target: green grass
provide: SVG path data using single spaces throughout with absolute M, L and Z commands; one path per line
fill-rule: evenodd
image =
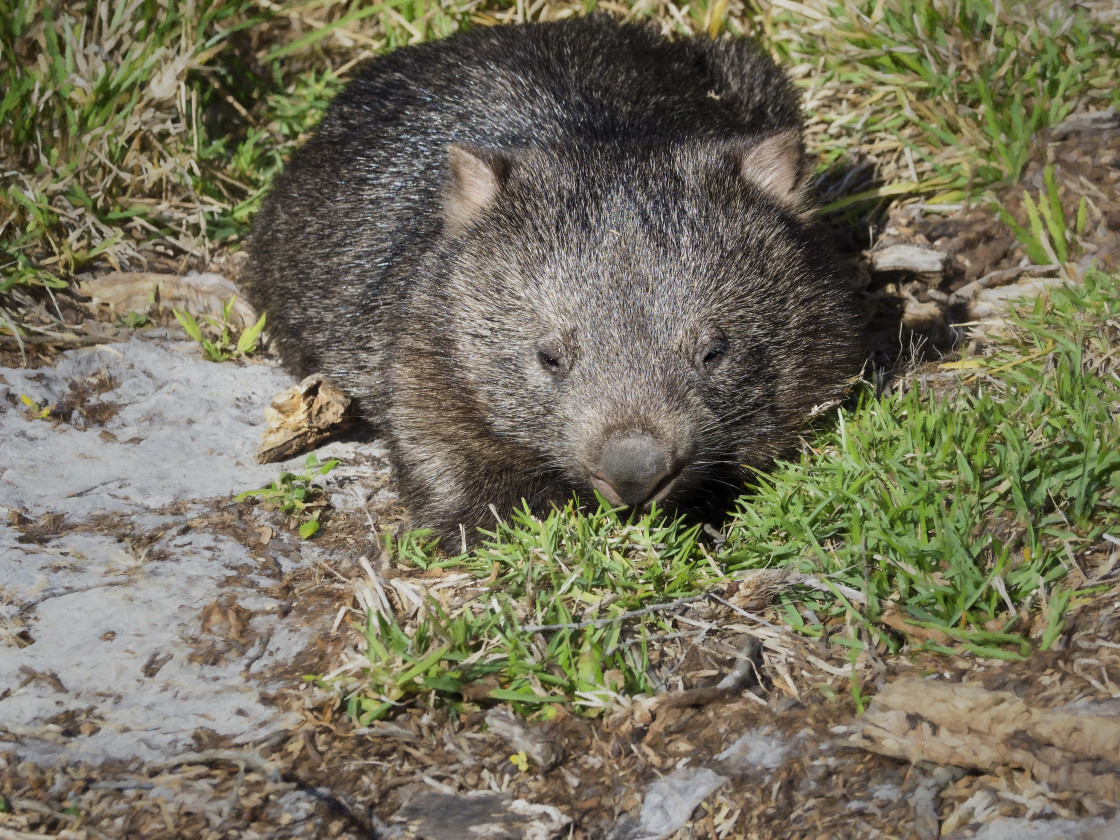
M 1055 171 L 1053 165 L 1046 165 L 1042 171 L 1044 192 L 1040 192 L 1036 198 L 1024 189 L 1021 198 L 1027 221 L 1022 223 L 1005 207 L 997 202 L 995 206 L 1001 218 L 1023 245 L 1028 256 L 1035 265 L 1055 264 L 1064 267 L 1079 251 L 1078 241 L 1088 227 L 1088 205 L 1085 196 L 1080 196 L 1072 225 L 1067 218 L 1060 199 L 1060 191 L 1055 179 Z
M 102 261 L 118 268 L 141 267 L 150 250 L 203 265 L 214 247 L 235 245 L 245 234 L 265 188 L 297 141 L 314 126 L 327 102 L 343 84 L 334 67 L 342 64 L 340 43 L 326 43 L 339 31 L 346 29 L 366 54 L 405 42 L 417 30 L 422 37 L 444 36 L 460 26 L 464 13 L 432 3 L 391 0 L 380 4 L 324 3 L 337 17 L 321 27 L 308 9 L 279 7 L 267 12 L 248 0 L 218 2 L 58 3 L 32 0 L 0 6 L 0 153 L 5 171 L 15 172 L 0 192 L 0 295 L 18 286 L 65 286 L 73 273 Z M 377 25 L 374 34 L 363 38 L 356 24 Z M 295 27 L 311 27 L 305 35 L 292 34 Z M 412 11 L 412 22 L 397 10 Z
M 316 453 L 310 453 L 305 460 L 305 471 L 301 474 L 284 471 L 269 487 L 245 491 L 234 496 L 234 502 L 242 502 L 254 497 L 264 506 L 278 510 L 287 516 L 303 539 L 310 539 L 321 529 L 320 516 L 327 503 L 322 487 L 313 483 L 319 476 L 326 475 L 339 464 L 337 459 L 320 462 Z
M 233 40 L 238 32 L 266 21 L 259 15 L 250 18 L 251 3 L 198 3 L 189 17 L 180 4 L 59 4 L 34 1 L 17 4 L 0 24 L 6 62 L 0 66 L 0 85 L 8 91 L 0 105 L 0 137 L 9 147 L 22 176 L 9 182 L 0 197 L 0 213 L 10 217 L 3 236 L 5 286 L 43 282 L 47 276 L 65 277 L 104 256 L 126 267 L 139 259 L 137 240 L 162 240 L 166 252 L 200 257 L 213 245 L 244 233 L 254 200 L 280 165 L 280 146 L 252 124 L 232 126 L 222 115 L 230 109 L 259 110 L 258 98 L 269 93 L 268 78 L 246 72 Z M 303 89 L 302 124 L 308 126 L 327 97 L 313 98 Z M 282 137 L 294 129 L 279 106 L 275 133 Z
M 650 675 L 650 649 L 662 635 L 677 633 L 663 617 L 671 603 L 692 597 L 721 579 L 716 567 L 695 561 L 704 553 L 698 542 L 698 529 L 651 514 L 626 523 L 607 507 L 581 517 L 569 506 L 542 521 L 523 513 L 498 526 L 484 547 L 470 554 L 437 563 L 446 570 L 461 569 L 490 582 L 486 595 L 450 611 L 433 599 L 418 625 L 406 631 L 389 615 L 371 614 L 366 634 L 370 662 L 367 689 L 351 695 L 351 711 L 366 717 L 379 717 L 407 696 L 434 693 L 450 698 L 465 693 L 510 702 L 526 711 L 548 703 L 569 702 L 591 712 L 608 704 L 617 694 L 651 693 L 659 687 Z M 420 534 L 409 534 L 390 548 L 400 564 L 430 568 L 435 558 Z
M 830 637 L 837 626 L 854 629 L 843 644 L 875 644 L 894 653 L 907 639 L 879 624 L 885 609 L 896 606 L 913 625 L 928 628 L 978 654 L 1007 657 L 1029 649 L 1020 632 L 1028 622 L 1022 611 L 1059 587 L 1069 570 L 1067 548 L 1091 543 L 1120 522 L 1117 493 L 1120 488 L 1120 387 L 1109 353 L 1120 347 L 1116 278 L 1089 277 L 1083 289 L 1060 290 L 1021 319 L 1021 345 L 1004 349 L 979 363 L 974 376 L 950 394 L 928 394 L 916 389 L 884 400 L 866 396 L 851 415 L 841 414 L 837 428 L 814 442 L 823 452 L 764 479 L 755 497 L 745 499 L 731 531 L 728 571 L 760 564 L 790 565 L 862 591 L 865 601 L 861 606 L 817 592 L 812 606 L 783 597 L 787 621 L 807 633 Z
M 782 464 L 742 498 L 718 550 L 699 537 L 698 530 L 651 515 L 627 523 L 606 509 L 581 517 L 568 508 L 540 521 L 523 514 L 498 527 L 484 547 L 468 555 L 442 559 L 418 532 L 387 546 L 398 567 L 467 572 L 484 591 L 455 604 L 430 597 L 418 621 L 405 629 L 390 614 L 373 611 L 366 629 L 368 663 L 357 685 L 349 679 L 351 712 L 366 720 L 386 714 L 397 704 L 420 696 L 450 702 L 510 701 L 526 712 L 560 702 L 594 713 L 617 694 L 651 693 L 660 687 L 650 651 L 689 630 L 676 620 L 682 608 L 757 569 L 792 569 L 794 584 L 780 588 L 768 620 L 856 653 L 867 649 L 879 656 L 921 650 L 1004 659 L 1020 658 L 1053 642 L 1080 584 L 1069 576 L 1078 553 L 1120 527 L 1120 281 L 1097 274 L 1079 288 L 1061 288 L 1018 317 L 1016 338 L 984 358 L 967 360 L 947 394 L 914 388 L 882 399 L 867 391 L 814 438 L 814 449 L 795 463 Z M 711 630 L 743 619 L 727 610 Z M 1044 611 L 1042 631 L 1033 618 Z
M 236 299 L 232 297 L 223 303 L 221 318 L 208 315 L 200 315 L 202 323 L 188 312 L 173 308 L 172 313 L 189 337 L 200 344 L 207 359 L 217 362 L 253 355 L 258 350 L 258 340 L 264 328 L 267 316 L 262 314 L 255 323 L 237 332 L 231 323 L 231 316 Z

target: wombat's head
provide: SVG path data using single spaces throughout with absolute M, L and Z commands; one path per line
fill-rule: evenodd
M 748 141 L 692 143 L 687 146 L 620 152 L 612 148 L 511 152 L 452 146 L 442 249 L 423 268 L 409 297 L 409 322 L 436 319 L 404 342 L 397 360 L 399 394 L 405 408 L 396 421 L 400 461 L 420 474 L 404 481 L 428 520 L 468 516 L 475 498 L 485 522 L 490 503 L 503 514 L 523 496 L 538 507 L 576 491 L 586 502 L 595 489 L 612 502 L 641 507 L 653 503 L 708 514 L 740 491 L 747 467 L 763 467 L 789 446 L 812 407 L 836 398 L 861 361 L 844 284 L 837 276 L 827 247 L 805 221 L 803 155 L 796 131 Z

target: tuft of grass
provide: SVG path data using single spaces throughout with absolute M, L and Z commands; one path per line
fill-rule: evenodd
M 0 60 L 0 86 L 7 91 L 0 105 L 0 146 L 6 148 L 4 169 L 16 171 L 0 193 L 1 243 L 8 261 L 20 253 L 30 256 L 30 264 L 18 262 L 9 279 L 22 284 L 44 282 L 43 271 L 65 277 L 102 255 L 113 255 L 109 262 L 126 263 L 136 256 L 135 240 L 127 231 L 154 228 L 190 251 L 200 248 L 196 238 L 205 233 L 206 192 L 198 192 L 204 176 L 197 163 L 201 109 L 198 84 L 187 90 L 186 78 L 217 52 L 211 36 L 229 20 L 230 6 L 206 2 L 184 14 L 184 8 L 147 0 L 131 3 L 61 4 L 30 0 L 5 12 L 0 28 L 4 59 Z M 172 209 L 169 195 L 190 197 L 196 203 L 195 242 L 188 231 L 176 231 L 166 223 L 181 214 Z
M 541 521 L 522 511 L 497 527 L 478 551 L 437 562 L 444 570 L 465 571 L 471 579 L 487 582 L 484 595 L 455 605 L 429 597 L 415 625 L 406 627 L 389 611 L 371 611 L 365 629 L 367 650 L 361 690 L 350 693 L 349 710 L 363 720 L 379 718 L 405 700 L 426 696 L 509 702 L 525 713 L 568 702 L 594 715 L 620 694 L 650 693 L 658 687 L 650 661 L 650 649 L 664 635 L 678 636 L 670 617 L 723 577 L 716 567 L 694 561 L 700 553 L 699 528 L 664 520 L 656 511 L 628 522 L 603 503 L 594 514 L 578 515 L 574 502 Z M 432 546 L 421 531 L 387 543 L 387 549 L 400 566 L 417 565 L 428 570 L 435 565 Z
M 882 399 L 867 391 L 828 428 L 819 431 L 800 461 L 781 464 L 740 500 L 719 547 L 707 545 L 697 528 L 649 514 L 627 522 L 606 506 L 582 516 L 572 504 L 540 521 L 523 512 L 497 527 L 482 547 L 470 554 L 442 557 L 422 531 L 388 541 L 387 550 L 399 569 L 441 570 L 473 582 L 471 592 L 454 599 L 429 593 L 415 596 L 419 611 L 408 618 L 384 607 L 370 611 L 365 627 L 366 655 L 349 680 L 349 710 L 364 721 L 386 715 L 404 701 L 438 698 L 453 704 L 507 701 L 525 713 L 562 702 L 591 714 L 621 696 L 650 693 L 665 684 L 655 651 L 696 626 L 679 623 L 687 607 L 757 569 L 786 570 L 813 584 L 782 586 L 764 622 L 783 625 L 803 637 L 824 640 L 851 659 L 867 649 L 881 655 L 916 649 L 1012 660 L 1052 644 L 1061 632 L 1064 614 L 1087 580 L 1074 558 L 1120 525 L 1120 279 L 1093 273 L 1082 287 L 1061 288 L 1018 316 L 1016 337 L 985 358 L 968 361 L 948 394 L 913 389 Z M 706 625 L 712 633 L 745 615 L 733 610 Z M 852 670 L 853 695 L 859 702 L 859 681 Z
M 215 362 L 219 362 L 252 355 L 257 350 L 258 341 L 266 323 L 266 315 L 262 314 L 255 323 L 242 329 L 234 341 L 230 318 L 236 298 L 231 296 L 224 304 L 220 320 L 212 316 L 202 316 L 203 325 L 192 315 L 182 310 L 172 309 L 173 314 L 189 337 L 200 344 L 207 359 Z M 207 331 L 215 337 L 211 338 L 204 333 L 204 325 L 209 328 Z M 141 313 L 128 313 L 135 316 Z
M 149 314 L 147 312 L 129 311 L 117 317 L 115 323 L 121 327 L 134 329 L 146 327 L 151 323 Z
M 316 453 L 310 453 L 305 460 L 305 471 L 301 475 L 282 470 L 278 479 L 266 488 L 245 491 L 233 497 L 235 502 L 241 502 L 251 498 L 257 498 L 267 507 L 275 508 L 285 514 L 296 524 L 301 538 L 310 540 L 321 528 L 319 517 L 326 504 L 321 487 L 313 484 L 314 480 L 334 469 L 340 462 L 336 459 L 320 462 Z
M 1085 197 L 1080 195 L 1074 220 L 1068 219 L 1061 200 L 1060 189 L 1056 180 L 1054 166 L 1048 165 L 1042 169 L 1042 188 L 1036 198 L 1025 189 L 1020 196 L 1027 223 L 1021 224 L 1006 204 L 993 199 L 997 212 L 1023 246 L 1028 256 L 1035 265 L 1057 265 L 1068 279 L 1067 264 L 1081 252 L 1080 239 L 1088 226 L 1088 205 Z
M 359 59 L 400 44 L 446 35 L 460 27 L 473 3 L 443 4 L 421 0 L 388 0 L 371 6 L 350 0 L 288 6 L 240 0 L 183 4 L 138 0 L 129 3 L 29 0 L 0 8 L 0 164 L 6 174 L 0 196 L 0 294 L 19 286 L 65 286 L 73 273 L 101 260 L 117 270 L 143 269 L 151 258 L 172 259 L 202 269 L 214 247 L 234 245 L 244 234 L 265 188 L 295 144 L 309 131 L 343 81 L 341 75 Z
M 29 417 L 42 420 L 50 418 L 54 407 L 53 405 L 42 405 L 33 398 L 20 393 L 19 398 L 26 408 Z

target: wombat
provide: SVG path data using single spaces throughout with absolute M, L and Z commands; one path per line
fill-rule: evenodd
M 826 238 L 811 223 L 799 101 L 786 75 L 752 43 L 735 39 L 663 39 L 651 29 L 596 16 L 557 23 L 479 28 L 433 43 L 403 48 L 367 63 L 330 105 L 316 133 L 298 150 L 264 202 L 250 246 L 249 297 L 268 314 L 271 333 L 286 364 L 299 374 L 322 372 L 342 385 L 387 437 L 398 488 L 416 523 L 446 535 L 468 534 L 523 505 L 540 515 L 573 497 L 593 503 L 595 490 L 612 503 L 644 509 L 653 503 L 709 521 L 724 513 L 750 473 L 788 450 L 812 407 L 838 397 L 863 360 L 853 308 Z

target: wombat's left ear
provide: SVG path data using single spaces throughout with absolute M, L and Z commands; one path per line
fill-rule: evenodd
M 741 176 L 793 209 L 801 210 L 805 201 L 806 166 L 800 133 L 796 130 L 787 130 L 737 145 L 735 153 Z
M 479 214 L 492 203 L 507 181 L 510 165 L 509 157 L 502 152 L 477 146 L 456 143 L 448 147 L 448 155 L 451 178 L 445 189 L 443 203 L 443 212 L 446 229 L 453 233 L 465 227 Z

